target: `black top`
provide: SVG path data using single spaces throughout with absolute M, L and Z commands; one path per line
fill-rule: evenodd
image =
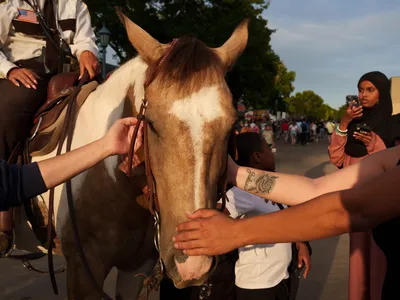
M 12 207 L 18 206 L 28 199 L 37 195 L 45 192 L 47 189 L 39 169 L 37 163 L 33 163 L 22 166 L 14 165 L 9 165 L 5 160 L 0 160 L 0 211 L 5 211 Z
M 360 79 L 358 83 L 358 88 L 363 81 L 369 81 L 376 87 L 379 92 L 379 101 L 371 108 L 363 107 L 363 115 L 361 118 L 353 119 L 348 126 L 348 130 L 347 141 L 345 147 L 345 153 L 352 157 L 365 157 L 368 153 L 366 146 L 362 141 L 356 139 L 353 135 L 357 127 L 357 123 L 368 125 L 382 140 L 387 148 L 393 147 L 397 138 L 399 137 L 400 128 L 399 121 L 399 115 L 392 116 L 393 108 L 390 90 L 391 86 L 390 80 L 383 73 L 376 71 L 364 74 Z
M 377 227 L 372 230 L 374 240 L 384 253 L 386 257 L 387 263 L 387 269 L 384 283 L 382 292 L 382 296 L 381 300 L 397 299 L 395 295 L 398 294 L 398 286 L 400 282 L 400 242 L 396 239 L 399 237 L 400 229 L 400 216 L 393 219 L 378 225 Z M 400 166 L 400 160 L 397 165 Z M 376 204 L 379 205 L 379 202 Z

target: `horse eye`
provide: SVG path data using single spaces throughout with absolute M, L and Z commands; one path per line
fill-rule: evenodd
M 147 121 L 149 127 L 151 131 L 157 135 L 158 135 L 158 134 L 154 127 L 152 122 Z

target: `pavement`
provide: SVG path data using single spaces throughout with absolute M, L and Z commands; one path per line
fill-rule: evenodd
M 297 300 L 347 300 L 348 260 L 348 235 L 341 236 L 311 242 L 313 250 L 312 263 L 312 269 L 307 279 L 302 279 Z M 0 300 L 46 300 L 59 299 L 66 300 L 65 274 L 57 275 L 57 279 L 59 290 L 59 296 L 55 296 L 52 291 L 49 276 L 37 274 L 24 269 L 21 263 L 3 258 L 0 262 Z M 303 175 L 313 178 L 325 175 L 337 169 L 329 163 L 327 148 L 327 141 L 302 146 L 298 145 L 294 146 L 277 141 L 276 163 L 278 172 L 282 172 Z M 116 277 L 116 273 L 114 269 L 109 275 L 104 286 L 105 292 L 114 296 Z M 47 259 L 45 258 L 40 261 L 32 263 L 35 267 L 47 270 Z M 55 268 L 63 265 L 63 259 L 55 258 Z M 158 300 L 159 296 L 155 293 L 151 295 L 150 300 Z

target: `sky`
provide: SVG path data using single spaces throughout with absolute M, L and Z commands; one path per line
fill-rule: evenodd
M 312 90 L 319 94 L 332 108 L 337 108 L 344 104 L 346 95 L 357 93 L 357 81 L 364 73 L 377 70 L 386 74 L 389 78 L 393 76 L 400 76 L 400 0 L 271 0 L 271 6 L 264 12 L 263 16 L 268 22 L 268 27 L 276 30 L 271 39 L 272 47 L 289 69 L 296 72 L 295 91 Z M 113 57 L 114 51 L 108 46 L 107 59 L 108 63 L 117 64 Z
M 327 104 L 334 108 L 338 108 L 345 103 L 345 95 L 357 93 L 357 82 L 364 73 L 371 71 L 381 71 L 389 77 L 400 76 L 400 0 L 272 0 L 270 7 L 264 12 L 263 16 L 268 22 L 268 27 L 277 31 L 272 35 L 271 43 L 272 47 L 289 69 L 296 72 L 295 91 L 312 90 L 321 96 Z

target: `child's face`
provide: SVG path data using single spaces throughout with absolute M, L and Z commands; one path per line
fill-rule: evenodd
M 260 164 L 259 168 L 265 171 L 275 172 L 275 157 L 270 148 L 266 142 L 264 138 L 262 141 L 261 150 L 262 150 L 260 154 L 261 158 Z

